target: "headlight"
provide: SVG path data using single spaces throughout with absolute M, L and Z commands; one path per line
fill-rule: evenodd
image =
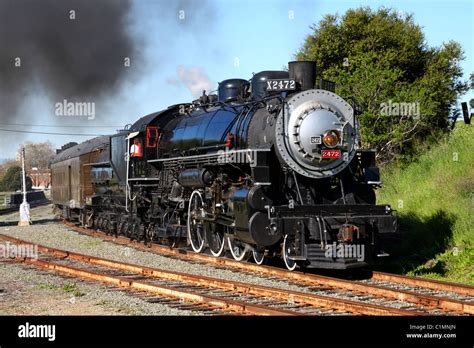
M 332 148 L 338 145 L 339 143 L 339 133 L 336 131 L 332 130 L 327 132 L 326 132 L 323 137 L 323 141 L 324 145 L 330 148 Z

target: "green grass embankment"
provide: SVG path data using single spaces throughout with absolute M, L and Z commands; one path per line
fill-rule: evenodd
M 391 164 L 382 170 L 384 187 L 378 191 L 378 203 L 390 203 L 398 212 L 400 228 L 402 235 L 401 242 L 397 245 L 387 246 L 393 256 L 385 266 L 386 270 L 410 275 L 466 283 L 474 286 L 474 127 L 458 123 L 452 133 L 437 144 L 433 145 L 409 165 Z

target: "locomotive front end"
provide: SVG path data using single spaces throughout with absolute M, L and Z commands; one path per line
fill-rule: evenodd
M 353 108 L 339 96 L 332 92 L 320 89 L 311 89 L 291 96 L 278 116 L 275 136 L 278 153 L 286 164 L 297 173 L 310 178 L 326 178 L 341 172 L 350 162 L 354 157 L 357 151 L 359 138 L 355 124 Z
M 378 257 L 388 256 L 383 249 L 383 240 L 397 231 L 396 216 L 389 205 L 375 205 L 375 190 L 381 183 L 378 169 L 375 163 L 375 150 L 360 150 L 360 136 L 354 107 L 333 91 L 314 87 L 312 82 L 315 68 L 310 62 L 291 62 L 289 69 L 290 83 L 292 78 L 300 88 L 289 93 L 284 99 L 277 115 L 274 130 L 274 148 L 282 169 L 282 173 L 277 192 L 286 194 L 286 203 L 272 197 L 281 204 L 267 205 L 268 226 L 263 233 L 261 224 L 250 223 L 250 234 L 255 236 L 260 228 L 260 233 L 271 235 L 281 235 L 281 256 L 290 271 L 298 266 L 305 267 L 344 269 L 360 267 L 370 264 Z

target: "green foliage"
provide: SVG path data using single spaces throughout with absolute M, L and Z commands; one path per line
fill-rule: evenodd
M 62 286 L 62 290 L 68 293 L 72 293 L 75 297 L 80 297 L 85 295 L 85 293 L 83 293 L 75 283 L 67 283 Z
M 399 257 L 392 265 L 396 271 L 435 278 L 444 278 L 474 284 L 474 173 L 474 127 L 457 122 L 456 128 L 436 145 L 427 150 L 410 164 L 402 167 L 397 163 L 387 166 L 382 174 L 385 187 L 378 191 L 378 203 L 390 203 L 398 212 L 403 242 L 391 251 Z
M 21 189 L 21 168 L 18 166 L 13 166 L 9 168 L 8 169 L 0 182 L 0 191 L 15 191 Z
M 426 45 L 424 35 L 420 27 L 415 23 L 411 15 L 401 16 L 395 10 L 383 8 L 375 11 L 368 8 L 349 9 L 343 16 L 327 15 L 319 24 L 312 27 L 313 33 L 307 37 L 303 46 L 296 55 L 297 59 L 316 61 L 319 77 L 336 82 L 336 92 L 345 98 L 355 100 L 362 108 L 363 112 L 359 119 L 361 125 L 363 146 L 378 148 L 381 157 L 388 160 L 399 154 L 407 154 L 412 153 L 418 142 L 437 135 L 449 129 L 449 117 L 453 112 L 457 97 L 466 91 L 468 86 L 466 82 L 461 81 L 462 73 L 459 63 L 463 58 L 462 50 L 458 43 L 451 41 L 438 48 L 431 48 Z M 397 115 L 384 115 L 382 111 L 382 103 L 418 103 L 419 109 L 418 115 L 405 115 L 402 111 Z M 344 66 L 344 61 L 348 62 L 348 66 Z

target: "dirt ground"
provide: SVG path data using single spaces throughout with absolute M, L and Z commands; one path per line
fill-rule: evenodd
M 81 279 L 61 276 L 53 272 L 38 269 L 27 265 L 14 262 L 2 253 L 0 257 L 0 315 L 190 315 L 190 313 L 160 304 L 145 301 L 138 294 L 125 291 L 99 283 L 85 281 Z M 10 233 L 14 236 L 22 231 L 29 231 L 34 234 L 42 232 L 48 234 L 55 229 L 65 229 L 59 224 L 55 223 L 52 205 L 31 208 L 32 226 L 21 227 L 17 226 L 19 216 L 18 212 L 0 216 L 0 233 Z M 6 245 L 5 241 L 0 241 L 2 248 Z M 94 246 L 98 246 L 101 242 L 95 241 Z
M 35 270 L 21 269 L 23 267 L 17 264 L 3 263 L 0 267 L 0 315 L 102 315 L 127 314 L 111 308 L 105 308 L 97 299 L 82 298 L 80 291 L 77 284 L 70 281 L 61 285 L 63 279 L 57 279 L 54 283 L 48 280 L 34 279 L 37 277 L 29 277 L 29 279 L 19 279 L 15 281 L 4 276 L 5 271 L 11 274 L 14 272 L 36 272 Z

